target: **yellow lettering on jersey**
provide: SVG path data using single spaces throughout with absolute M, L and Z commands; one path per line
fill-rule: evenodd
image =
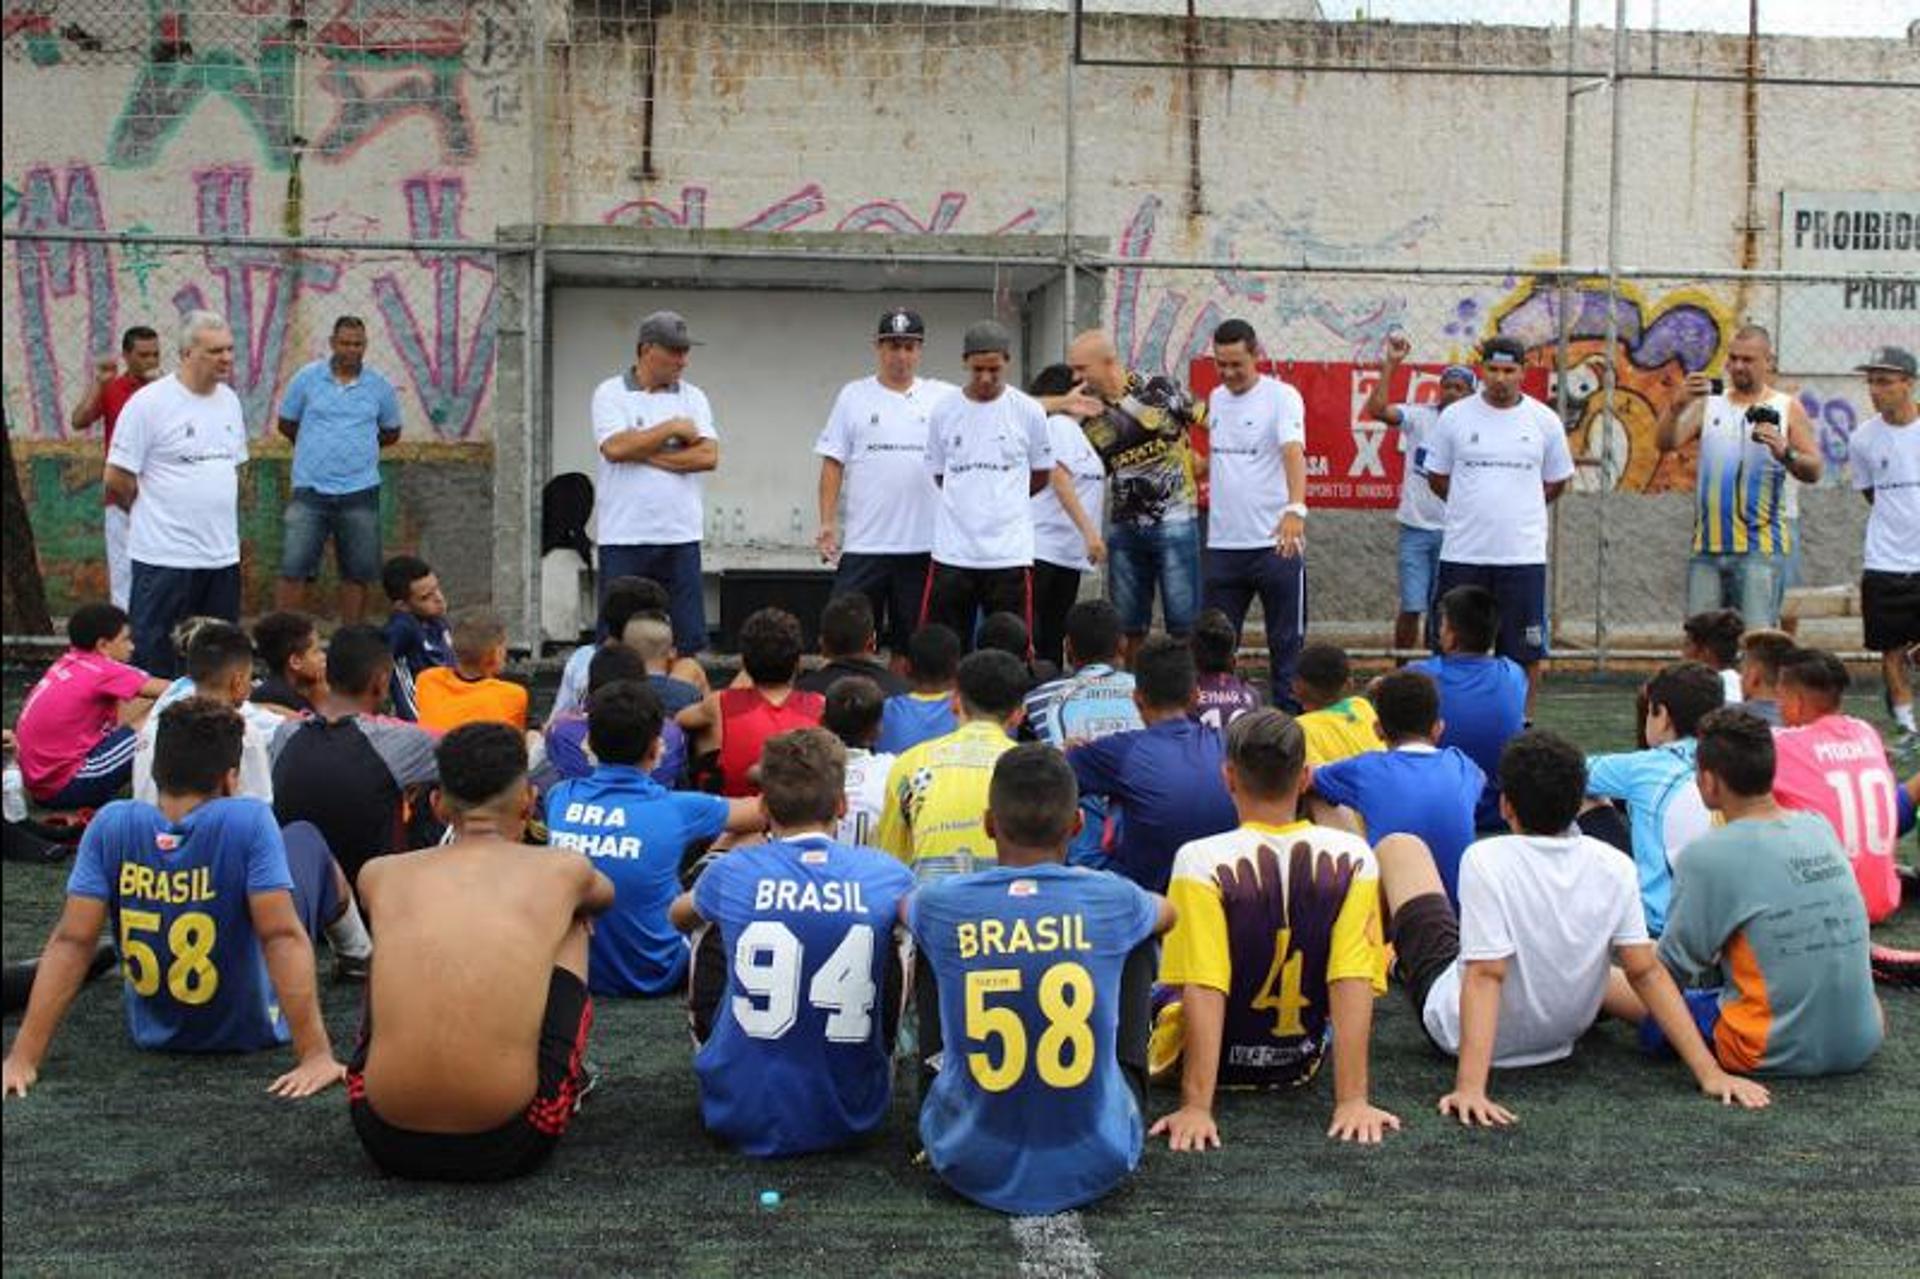
M 152 868 L 132 863 L 123 863 L 118 880 L 118 893 L 122 897 L 172 904 L 183 904 L 212 900 L 215 896 L 210 867 L 191 868 L 172 871 L 157 871 Z
M 978 930 L 976 925 L 970 922 L 960 922 L 956 928 L 956 940 L 959 957 L 963 959 L 974 958 L 979 952 Z
M 980 945 L 983 954 L 1005 953 L 1005 922 L 995 919 L 980 920 Z
M 964 959 L 979 954 L 1026 954 L 1090 950 L 1084 917 L 1077 914 L 1040 916 L 1031 922 L 1020 918 L 1012 921 L 984 920 L 977 925 L 962 924 L 959 938 Z

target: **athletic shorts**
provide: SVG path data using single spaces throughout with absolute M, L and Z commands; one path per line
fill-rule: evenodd
M 1407 991 L 1423 1033 L 1438 1050 L 1446 1051 L 1426 1030 L 1424 1012 L 1430 989 L 1458 959 L 1460 952 L 1459 921 L 1453 907 L 1444 893 L 1428 893 L 1410 900 L 1393 913 L 1389 938 L 1394 948 L 1396 973 Z
M 347 1089 L 353 1126 L 370 1158 L 386 1173 L 408 1179 L 452 1181 L 495 1181 L 526 1174 L 544 1162 L 566 1130 L 585 1084 L 584 1055 L 592 1024 L 592 1001 L 585 985 L 575 974 L 557 967 L 552 972 L 538 1049 L 538 1082 L 535 1094 L 524 1112 L 494 1130 L 469 1134 L 419 1133 L 395 1127 L 376 1114 L 367 1100 L 363 1073 L 372 1031 L 370 1001 L 358 1048 L 348 1072 Z
M 1865 645 L 1869 650 L 1880 653 L 1896 652 L 1920 642 L 1920 573 L 1906 573 L 1866 570 L 1861 577 L 1861 605 Z
M 1453 588 L 1465 585 L 1482 586 L 1494 595 L 1499 607 L 1499 622 L 1496 640 L 1496 653 L 1526 666 L 1550 656 L 1546 564 L 1480 565 L 1441 560 L 1438 566 L 1434 597 L 1436 602 Z M 1438 610 L 1430 610 L 1428 628 L 1431 647 L 1438 648 Z

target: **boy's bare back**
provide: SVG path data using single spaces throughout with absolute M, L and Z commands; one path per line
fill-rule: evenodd
M 377 943 L 370 978 L 371 1036 L 364 1075 L 369 1102 L 388 1123 L 419 1132 L 462 1133 L 489 1130 L 523 1110 L 537 1089 L 539 1037 L 553 968 L 563 965 L 585 980 L 586 932 L 584 914 L 611 904 L 611 885 L 579 854 L 537 849 L 490 836 L 373 860 L 362 869 L 360 890 Z

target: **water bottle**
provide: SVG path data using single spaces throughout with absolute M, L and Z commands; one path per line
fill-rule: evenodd
M 5 761 L 3 777 L 4 802 L 3 807 L 5 821 L 12 823 L 24 822 L 28 814 L 23 775 L 15 759 L 9 753 Z

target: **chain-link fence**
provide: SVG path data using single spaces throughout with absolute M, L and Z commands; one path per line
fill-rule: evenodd
M 1405 331 L 1422 362 L 1462 358 L 1495 332 L 1522 337 L 1573 433 L 1582 491 L 1563 515 L 1555 586 L 1563 630 L 1609 645 L 1608 623 L 1672 615 L 1671 553 L 1649 554 L 1646 529 L 1686 524 L 1692 461 L 1654 447 L 1654 428 L 1685 372 L 1719 370 L 1734 330 L 1754 322 L 1773 332 L 1779 380 L 1813 421 L 1831 484 L 1853 427 L 1872 412 L 1852 367 L 1879 343 L 1920 344 L 1920 136 L 1913 129 L 1920 47 L 1893 4 L 1828 7 L 1567 2 L 1322 4 L 1271 0 L 543 0 L 539 3 L 18 0 L 5 6 L 5 395 L 8 429 L 25 448 L 44 557 L 85 590 L 98 540 L 87 511 L 88 445 L 72 411 L 129 324 L 166 328 L 190 304 L 226 311 L 239 339 L 235 383 L 267 455 L 277 393 L 343 312 L 367 318 L 377 361 L 401 388 L 406 427 L 399 463 L 416 490 L 390 512 L 396 536 L 473 561 L 487 534 L 489 460 L 525 468 L 529 493 L 562 458 L 577 405 L 567 355 L 596 289 L 704 288 L 709 298 L 892 292 L 987 306 L 1022 320 L 1032 361 L 1056 357 L 1074 327 L 1104 324 L 1134 366 L 1187 377 L 1219 319 L 1251 318 L 1274 355 L 1349 382 L 1325 407 L 1340 462 L 1396 461 L 1354 416 L 1354 398 L 1389 331 Z M 744 464 L 715 480 L 737 546 L 802 552 L 812 507 Z M 1321 616 L 1384 617 L 1392 558 L 1369 541 L 1391 506 L 1370 471 L 1344 496 L 1368 585 L 1315 602 Z M 1828 527 L 1807 538 L 1808 580 L 1843 580 L 1857 551 L 1857 508 L 1808 494 Z M 710 350 L 703 366 L 724 407 L 728 379 L 795 378 L 777 359 L 728 367 Z M 806 444 L 766 430 L 767 476 L 805 473 Z M 275 535 L 269 492 L 255 521 L 264 560 Z M 857 334 L 835 379 L 861 371 Z M 467 595 L 498 587 L 477 567 Z

